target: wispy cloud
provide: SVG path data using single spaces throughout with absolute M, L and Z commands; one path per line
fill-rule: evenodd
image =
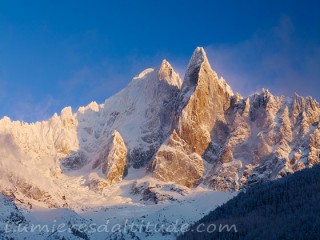
M 106 100 L 104 99 L 115 93 L 125 86 L 131 79 L 124 73 L 119 72 L 114 69 L 114 65 L 104 62 L 93 66 L 84 66 L 75 71 L 69 78 L 59 82 L 59 89 L 61 89 L 60 99 L 66 103 L 64 104 L 70 104 L 76 107 L 87 104 L 91 101 L 96 101 L 100 102 Z
M 289 17 L 283 17 L 278 25 L 266 31 L 259 31 L 245 41 L 236 44 L 215 46 L 211 45 L 206 47 L 207 53 L 213 68 L 229 82 L 235 91 L 238 91 L 244 95 L 250 94 L 259 90 L 263 87 L 268 88 L 276 94 L 290 95 L 296 92 L 302 95 L 311 95 L 320 100 L 320 87 L 319 83 L 320 77 L 320 47 L 319 43 L 309 41 L 296 34 L 296 30 L 294 24 Z
M 26 93 L 23 93 L 23 99 L 20 98 L 16 98 L 12 103 L 11 115 L 14 120 L 22 120 L 30 122 L 34 121 L 43 120 L 49 119 L 52 115 L 52 109 L 54 109 L 57 102 L 53 97 L 49 95 L 44 98 L 40 100 L 38 99 L 34 99 L 34 97 L 29 93 L 24 92 Z

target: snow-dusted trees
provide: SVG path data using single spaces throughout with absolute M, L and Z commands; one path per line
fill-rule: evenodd
M 241 193 L 233 199 L 215 210 L 193 225 L 189 232 L 179 237 L 180 240 L 199 239 L 203 240 L 208 239 L 275 239 L 318 239 L 320 235 L 320 220 L 319 216 L 320 208 L 320 166 L 316 166 L 310 169 L 306 169 L 289 176 L 273 182 L 257 185 L 246 192 Z M 209 226 L 210 224 L 236 226 L 237 231 L 216 231 L 212 233 L 205 232 L 197 233 L 197 227 L 201 224 L 205 224 L 202 226 Z

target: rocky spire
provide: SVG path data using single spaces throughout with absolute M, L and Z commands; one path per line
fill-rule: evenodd
M 197 47 L 194 51 L 192 56 L 189 62 L 189 64 L 187 68 L 187 76 L 189 72 L 190 73 L 191 73 L 196 70 L 203 64 L 210 65 L 207 58 L 206 53 L 203 47 Z
M 200 71 L 204 69 L 209 72 L 215 75 L 214 77 L 217 79 L 217 75 L 212 69 L 210 65 L 205 52 L 203 48 L 201 47 L 197 47 L 193 53 L 193 54 L 189 62 L 186 72 L 184 82 L 184 89 L 187 88 L 193 87 L 198 84 L 198 81 L 202 79 L 201 78 L 199 78 Z
M 117 183 L 121 181 L 124 174 L 125 166 L 126 166 L 127 150 L 124 141 L 119 132 L 115 130 L 112 135 L 107 144 L 102 150 L 97 161 L 93 164 L 93 169 L 100 169 L 101 167 L 102 172 L 105 176 L 107 183 L 107 185 Z
M 182 88 L 177 115 L 178 118 L 176 128 L 169 138 L 165 146 L 161 147 L 154 157 L 152 167 L 154 176 L 164 181 L 172 181 L 190 187 L 198 183 L 201 179 L 204 172 L 202 157 L 211 142 L 211 132 L 217 121 L 225 123 L 224 112 L 230 104 L 230 95 L 225 90 L 226 88 L 220 84 L 217 75 L 211 68 L 203 48 L 198 47 L 194 52 L 189 63 Z M 179 169 L 174 170 L 175 174 L 168 170 L 172 166 L 179 166 Z
M 168 61 L 164 59 L 161 64 L 156 70 L 158 74 L 158 79 L 161 80 L 165 81 L 170 85 L 176 86 L 179 88 L 181 87 L 182 83 L 182 82 L 179 76 L 174 70 L 173 68 Z
M 157 81 L 163 81 L 168 83 L 168 85 L 177 87 L 179 89 L 181 88 L 182 82 L 179 76 L 174 70 L 172 66 L 170 64 L 165 58 L 158 67 L 154 69 L 150 68 L 146 69 L 139 74 L 135 77 L 134 76 L 133 80 L 145 79 L 149 79 Z

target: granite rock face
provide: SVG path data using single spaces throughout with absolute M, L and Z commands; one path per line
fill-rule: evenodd
M 110 185 L 121 182 L 124 175 L 126 165 L 127 161 L 127 149 L 123 140 L 119 132 L 115 131 L 107 144 L 102 150 L 99 155 L 98 160 L 94 163 L 92 168 L 101 170 L 101 172 L 105 177 L 106 181 L 106 185 Z
M 203 48 L 197 48 L 194 53 L 189 63 L 176 108 L 175 117 L 175 123 L 173 132 L 165 143 L 160 148 L 152 160 L 152 168 L 153 176 L 164 181 L 172 181 L 190 187 L 196 185 L 202 178 L 205 171 L 202 157 L 212 140 L 212 133 L 217 122 L 226 122 L 224 115 L 224 111 L 228 109 L 230 104 L 230 98 L 232 93 L 229 88 L 222 79 L 218 79 L 217 75 L 211 68 Z

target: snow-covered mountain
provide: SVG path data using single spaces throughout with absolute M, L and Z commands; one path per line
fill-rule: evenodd
M 50 208 L 57 209 L 62 208 L 82 214 L 84 219 L 101 219 L 97 209 L 128 207 L 129 209 L 114 211 L 116 222 L 124 219 L 125 213 L 142 208 L 143 216 L 149 211 L 152 221 L 159 212 L 148 209 L 149 204 L 163 203 L 161 210 L 168 208 L 175 202 L 179 202 L 180 207 L 191 198 L 202 203 L 191 206 L 207 212 L 214 207 L 217 198 L 208 199 L 208 191 L 232 192 L 256 183 L 273 180 L 320 162 L 320 104 L 310 97 L 303 97 L 296 95 L 292 97 L 274 96 L 267 90 L 244 98 L 238 94 L 234 94 L 229 85 L 211 67 L 203 48 L 197 47 L 192 55 L 183 81 L 167 61 L 163 60 L 160 66 L 154 69 L 147 69 L 132 79 L 127 87 L 100 105 L 94 102 L 73 112 L 71 108 L 67 107 L 47 121 L 32 123 L 13 121 L 6 117 L 0 120 L 0 193 L 10 198 L 1 201 L 11 201 L 32 215 L 37 211 Z M 221 193 L 226 201 L 233 193 Z M 187 221 L 196 221 L 201 217 L 194 213 L 194 218 Z

